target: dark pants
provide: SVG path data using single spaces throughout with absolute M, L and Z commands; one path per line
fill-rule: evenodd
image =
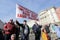
M 21 40 L 29 40 L 29 35 L 22 35 L 21 38 Z
M 19 34 L 16 34 L 16 40 L 19 40 Z
M 35 33 L 35 40 L 40 40 L 40 38 L 41 34 L 39 33 Z
M 29 40 L 29 35 L 27 35 L 26 37 L 25 35 L 25 40 Z
M 1 36 L 0 34 L 0 40 L 4 40 L 4 36 L 3 35 Z
M 10 34 L 5 34 L 4 37 L 5 40 L 9 40 L 11 36 Z

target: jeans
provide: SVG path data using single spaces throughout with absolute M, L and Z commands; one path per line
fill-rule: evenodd
M 21 35 L 21 40 L 29 40 L 29 35 Z

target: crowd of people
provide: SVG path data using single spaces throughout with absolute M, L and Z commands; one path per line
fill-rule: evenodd
M 0 31 L 0 40 L 29 40 L 30 29 L 28 24 L 27 26 L 27 21 L 25 20 L 24 19 L 23 23 L 19 23 L 16 19 L 15 23 L 12 18 L 9 22 L 5 23 L 3 30 Z M 35 23 L 32 27 L 32 32 L 33 32 L 35 36 L 35 40 L 41 40 L 39 39 L 44 40 L 56 40 L 60 39 L 60 34 L 59 36 L 60 32 L 60 25 L 53 23 L 48 24 L 43 26 L 44 25 L 39 25 L 35 20 Z M 21 35 L 21 39 L 19 39 L 19 35 Z M 21 27 L 22 29 L 23 30 L 20 29 Z
M 29 36 L 30 30 L 28 24 L 27 26 L 27 21 L 25 19 L 22 24 L 17 21 L 16 19 L 15 23 L 12 18 L 9 22 L 5 23 L 3 30 L 1 30 L 0 35 L 0 40 L 19 40 L 19 34 L 21 35 L 21 36 L 21 40 L 29 40 Z M 21 34 L 20 34 L 20 28 L 22 28 L 22 30 Z

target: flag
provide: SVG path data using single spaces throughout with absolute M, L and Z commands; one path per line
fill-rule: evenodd
M 16 4 L 16 18 L 26 18 L 34 20 L 38 20 L 38 14 L 22 6 L 18 4 Z

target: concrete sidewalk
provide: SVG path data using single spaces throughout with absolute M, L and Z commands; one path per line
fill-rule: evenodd
M 35 40 L 35 35 L 33 34 L 29 34 L 29 40 Z M 21 39 L 20 37 L 19 39 Z M 20 36 L 21 36 L 21 35 L 20 34 Z

